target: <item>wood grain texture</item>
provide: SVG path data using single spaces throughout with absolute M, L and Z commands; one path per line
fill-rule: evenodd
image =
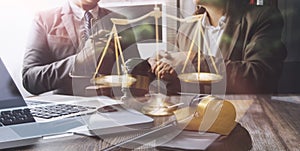
M 270 99 L 270 97 L 242 95 L 232 95 L 224 97 L 233 103 L 237 111 L 237 122 L 240 123 L 228 137 L 222 136 L 211 145 L 208 149 L 209 151 L 216 150 L 242 150 L 249 150 L 250 148 L 254 151 L 269 150 L 275 151 L 282 150 L 300 150 L 300 96 L 288 96 L 284 98 L 276 97 L 276 99 Z M 110 146 L 112 144 L 120 142 L 137 135 L 133 133 L 129 135 L 120 135 L 109 138 L 108 137 L 103 140 L 98 138 L 79 136 L 75 135 L 66 137 L 49 140 L 43 140 L 36 144 L 31 146 L 9 149 L 11 150 L 34 151 L 59 151 L 63 150 L 72 151 L 83 151 L 81 150 L 97 151 Z M 171 117 L 158 117 L 154 119 L 158 125 L 164 121 L 169 119 Z M 147 148 L 147 146 L 143 146 L 136 150 L 155 150 L 155 148 Z M 172 98 L 172 100 L 176 100 L 176 98 Z

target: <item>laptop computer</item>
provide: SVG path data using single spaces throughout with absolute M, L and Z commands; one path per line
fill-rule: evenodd
M 61 134 L 70 132 L 69 130 L 84 126 L 85 126 L 91 130 L 105 130 L 105 134 L 116 133 L 121 131 L 114 131 L 115 127 L 137 126 L 136 128 L 145 128 L 145 126 L 152 127 L 153 119 L 134 110 L 122 107 L 120 102 L 104 96 L 96 97 L 82 97 L 62 96 L 48 96 L 48 100 L 42 101 L 45 97 L 35 97 L 36 105 L 28 106 L 22 96 L 7 70 L 0 57 L 0 75 L 1 79 L 0 84 L 0 135 L 1 133 L 0 142 L 0 149 L 22 146 L 31 144 L 46 136 Z M 74 116 L 64 116 L 47 118 L 33 117 L 38 113 L 35 109 L 45 108 L 49 105 L 56 107 L 55 105 L 64 105 L 74 107 L 79 110 L 78 106 L 89 107 L 93 110 L 93 116 L 85 114 L 79 114 L 82 113 L 88 113 L 84 111 L 80 112 L 74 111 Z M 63 110 L 57 109 L 56 112 L 49 112 L 52 114 L 57 114 Z M 94 121 L 98 121 L 96 125 L 95 126 Z M 99 107 L 102 112 L 98 112 Z M 51 101 L 56 101 L 55 104 Z M 125 132 L 127 129 L 123 129 Z M 74 108 L 69 109 L 73 110 Z M 62 100 L 57 102 L 58 100 Z M 84 116 L 77 116 L 82 115 Z
M 48 122 L 38 123 L 32 115 L 23 98 L 11 77 L 0 58 L 0 75 L 1 79 L 0 84 L 0 135 L 1 133 L 0 142 L 0 149 L 8 148 L 12 147 L 28 145 L 34 143 L 44 136 L 49 135 L 54 135 L 63 133 L 78 126 L 82 126 L 84 123 L 81 119 L 71 119 L 57 120 L 52 122 Z

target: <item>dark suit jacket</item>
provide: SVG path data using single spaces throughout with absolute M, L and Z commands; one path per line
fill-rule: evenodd
M 271 93 L 277 88 L 277 84 L 281 73 L 283 62 L 286 56 L 286 50 L 281 40 L 281 36 L 283 25 L 283 19 L 278 9 L 265 6 L 250 6 L 246 4 L 238 5 L 230 4 L 224 32 L 221 39 L 220 46 L 221 52 L 225 63 L 227 80 L 226 93 Z M 177 41 L 177 45 L 181 51 L 188 51 L 188 47 L 191 42 L 188 37 L 191 37 L 192 33 L 194 32 L 196 23 L 186 23 L 179 30 L 181 34 L 178 34 Z
M 61 7 L 47 11 L 41 12 L 35 17 L 32 29 L 30 33 L 28 42 L 25 53 L 22 73 L 23 79 L 23 85 L 27 91 L 33 94 L 38 94 L 50 91 L 55 90 L 55 93 L 66 94 L 73 94 L 72 80 L 68 74 L 72 72 L 76 56 L 80 50 L 81 45 L 78 39 L 78 35 L 74 26 L 73 13 L 68 3 L 67 3 Z M 99 12 L 100 20 L 97 25 L 97 29 L 104 29 L 110 31 L 112 28 L 112 24 L 109 18 L 124 18 L 124 17 L 100 7 Z M 124 44 L 121 40 L 123 50 L 127 47 L 131 46 L 132 52 L 126 53 L 125 55 L 125 59 L 138 55 L 137 47 L 131 45 L 135 41 L 132 30 L 125 31 L 125 28 L 120 30 L 129 35 L 129 38 L 124 35 L 121 39 L 128 44 Z M 114 55 L 112 54 L 105 57 L 104 62 L 100 69 L 100 73 L 110 74 L 112 72 L 112 68 L 115 61 Z M 86 85 L 90 85 L 88 78 Z M 121 37 L 122 33 L 120 33 Z

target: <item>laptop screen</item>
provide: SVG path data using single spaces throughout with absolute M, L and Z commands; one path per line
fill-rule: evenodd
M 0 109 L 4 109 L 6 108 L 17 107 L 26 106 L 26 104 L 20 92 L 19 91 L 10 75 L 1 59 L 0 57 L 0 60 L 0 100 Z

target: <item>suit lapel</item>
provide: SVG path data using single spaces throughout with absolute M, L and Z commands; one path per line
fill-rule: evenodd
M 233 51 L 234 47 L 235 46 L 240 34 L 241 29 L 241 13 L 238 13 L 228 18 L 224 32 L 221 38 L 220 46 L 221 52 L 223 56 L 224 59 L 229 59 Z
M 73 14 L 70 8 L 69 3 L 67 3 L 63 8 L 62 13 L 63 17 L 62 15 L 62 21 L 69 36 L 73 44 L 74 48 L 78 48 L 79 44 L 78 43 L 78 38 L 74 23 L 73 16 Z

